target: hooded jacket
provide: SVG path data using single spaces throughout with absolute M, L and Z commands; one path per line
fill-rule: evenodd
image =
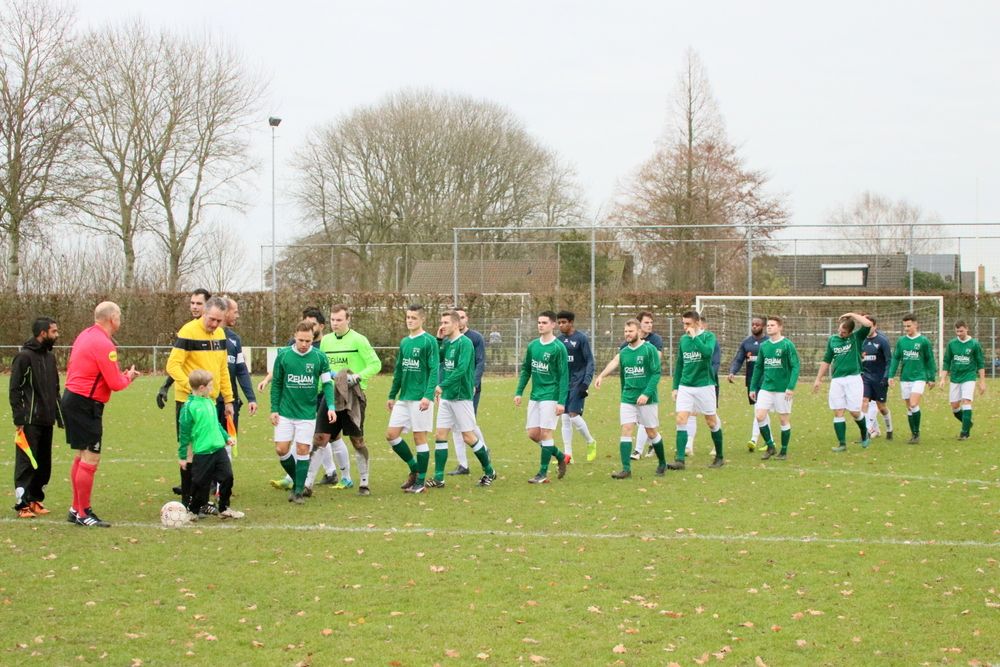
M 15 356 L 12 363 L 9 390 L 9 398 L 15 426 L 33 425 L 38 426 L 51 426 L 56 423 L 61 428 L 63 423 L 59 407 L 59 398 L 60 388 L 57 364 L 50 344 L 41 343 L 35 338 L 29 338 Z

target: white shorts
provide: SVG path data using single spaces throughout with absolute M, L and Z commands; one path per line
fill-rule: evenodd
M 462 433 L 476 430 L 476 419 L 472 400 L 449 400 L 441 399 L 439 404 L 437 420 L 437 429 L 451 430 L 456 427 Z
M 555 429 L 558 421 L 556 413 L 556 409 L 558 402 L 554 400 L 536 401 L 529 400 L 528 405 L 526 423 L 526 429 L 540 428 L 550 430 Z
M 315 419 L 290 419 L 279 415 L 278 423 L 274 428 L 274 442 L 292 442 L 300 444 L 311 444 L 315 430 Z
M 860 412 L 862 403 L 864 390 L 862 376 L 858 374 L 840 378 L 832 378 L 828 396 L 828 405 L 831 410 L 838 410 L 845 409 L 851 412 Z
M 717 408 L 715 389 L 714 385 L 699 387 L 682 386 L 679 387 L 676 402 L 676 411 L 701 414 L 706 415 L 715 415 Z
M 388 424 L 389 428 L 402 427 L 412 432 L 430 432 L 433 428 L 433 402 L 424 412 L 419 409 L 420 401 L 396 401 L 391 412 Z
M 792 398 L 786 398 L 785 392 L 773 392 L 766 390 L 760 390 L 757 395 L 755 406 L 757 410 L 773 411 L 779 414 L 790 414 L 792 410 Z
M 636 404 L 620 403 L 620 425 L 637 423 L 641 426 L 647 428 L 658 428 L 659 424 L 658 411 L 658 404 L 634 405 Z
M 926 385 L 926 381 L 915 381 L 909 382 L 905 381 L 900 383 L 902 400 L 908 400 L 912 394 L 922 395 L 925 391 Z
M 965 400 L 973 401 L 976 385 L 976 381 L 968 381 L 960 383 L 950 383 L 949 392 L 949 398 L 950 402 L 955 403 Z

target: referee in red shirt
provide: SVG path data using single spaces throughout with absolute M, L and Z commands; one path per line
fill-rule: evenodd
M 110 524 L 100 519 L 91 509 L 91 496 L 95 475 L 101 456 L 103 428 L 102 417 L 105 404 L 110 400 L 111 393 L 126 388 L 139 374 L 134 365 L 124 372 L 120 370 L 115 343 L 112 337 L 121 327 L 121 310 L 117 304 L 108 301 L 98 304 L 94 313 L 95 324 L 79 334 L 73 343 L 68 363 L 65 390 L 61 400 L 61 406 L 67 439 L 71 448 L 79 452 L 72 463 L 70 475 L 74 503 L 69 511 L 68 522 L 87 527 L 110 527 Z

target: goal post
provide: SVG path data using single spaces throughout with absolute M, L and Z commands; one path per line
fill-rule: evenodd
M 893 343 L 902 335 L 902 316 L 912 312 L 917 316 L 923 332 L 934 339 L 937 363 L 940 368 L 945 343 L 944 300 L 942 296 L 849 296 L 811 295 L 785 296 L 755 295 L 751 299 L 744 295 L 698 295 L 695 300 L 695 308 L 706 317 L 709 329 L 716 333 L 723 351 L 723 367 L 719 373 L 726 373 L 726 365 L 749 332 L 751 318 L 757 316 L 780 315 L 784 321 L 784 333 L 797 345 L 804 373 L 808 367 L 815 369 L 821 359 L 828 337 L 836 333 L 838 317 L 846 312 L 867 312 L 876 317 L 878 329 L 887 335 Z

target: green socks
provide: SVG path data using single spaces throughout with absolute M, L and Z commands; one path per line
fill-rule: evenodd
M 282 457 L 279 457 L 279 462 L 286 474 L 294 481 L 296 474 L 296 465 L 291 452 Z
M 723 433 L 720 425 L 717 430 L 711 431 L 710 435 L 714 445 L 716 457 L 720 459 L 724 458 L 723 451 Z
M 855 420 L 855 422 L 858 427 L 860 432 L 860 436 L 862 441 L 867 440 L 870 438 L 867 427 L 866 418 L 862 416 Z
M 790 441 L 791 432 L 791 428 L 786 429 L 781 429 L 781 446 L 780 453 L 783 455 L 787 453 L 788 445 Z
M 663 444 L 662 437 L 658 435 L 656 440 L 652 444 L 653 449 L 656 454 L 658 461 L 659 465 L 662 466 L 666 465 L 665 453 Z
M 417 462 L 413 456 L 405 440 L 400 439 L 398 443 L 391 445 L 392 449 L 400 459 L 404 461 L 408 466 L 411 472 L 417 472 Z
M 448 443 L 446 439 L 445 441 L 436 441 L 435 445 L 434 460 L 434 479 L 438 481 L 444 481 L 445 469 L 448 456 Z M 464 447 L 464 441 L 459 445 Z
M 774 446 L 773 438 L 771 432 L 770 426 L 766 422 L 762 425 L 758 422 L 761 437 L 765 440 L 764 441 L 769 448 Z
M 308 454 L 307 456 L 300 458 L 297 454 L 294 458 L 294 482 L 293 491 L 297 494 L 301 494 L 304 488 L 304 483 L 307 476 L 310 462 Z
M 423 485 L 427 472 L 429 464 L 430 454 L 429 446 L 426 444 L 421 445 L 417 445 L 417 452 L 416 456 L 417 462 L 417 471 L 418 475 L 416 483 L 418 486 Z
M 842 446 L 846 446 L 846 423 L 843 418 L 835 418 L 833 425 L 838 442 Z
M 477 442 L 472 445 L 472 451 L 481 464 L 486 475 L 493 475 L 495 472 L 492 466 L 488 448 L 479 439 Z
M 962 415 L 962 432 L 966 434 L 970 433 L 973 424 L 972 415 L 972 409 L 961 409 Z
M 679 461 L 685 461 L 686 448 L 688 437 L 688 433 L 685 425 L 684 429 L 678 428 L 676 432 L 676 453 L 675 458 Z
M 621 459 L 623 471 L 631 471 L 631 462 L 632 442 L 630 437 L 629 439 L 621 438 L 619 445 L 620 459 Z

